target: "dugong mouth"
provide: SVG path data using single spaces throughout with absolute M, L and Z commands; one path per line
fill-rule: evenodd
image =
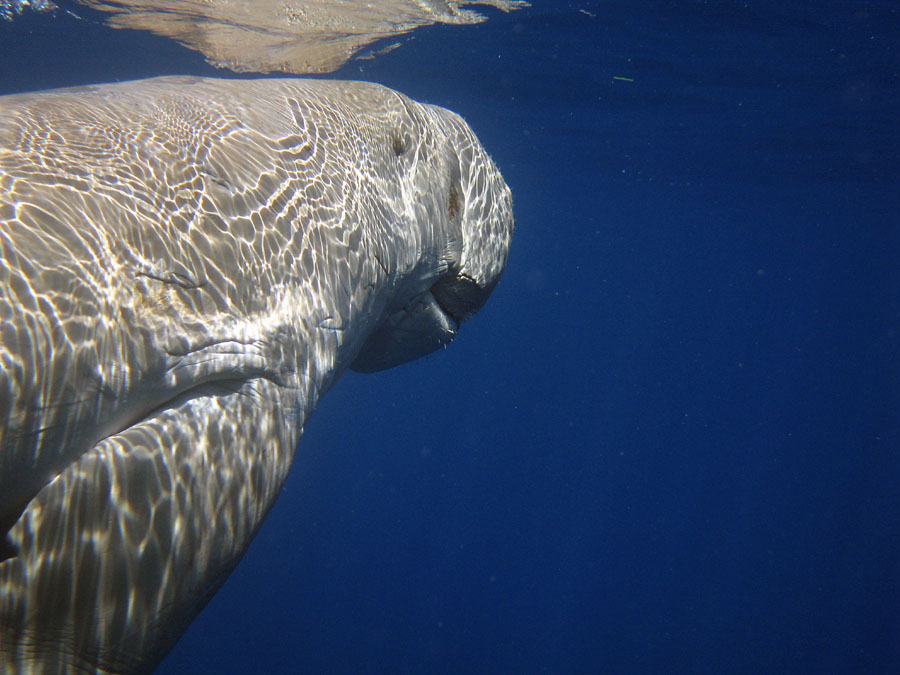
M 482 288 L 470 277 L 464 274 L 458 274 L 440 279 L 428 290 L 441 310 L 459 324 L 467 320 L 481 309 L 494 288 Z
M 351 370 L 364 373 L 377 372 L 419 358 L 447 345 L 456 335 L 461 324 L 472 316 L 484 305 L 496 282 L 487 287 L 481 287 L 470 277 L 464 274 L 452 273 L 441 278 L 429 288 L 384 320 L 366 340 L 357 356 L 350 366 Z

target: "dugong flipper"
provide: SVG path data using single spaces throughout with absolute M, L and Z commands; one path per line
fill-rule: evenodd
M 0 528 L 0 672 L 143 672 L 153 668 L 237 563 L 282 486 L 305 420 L 320 397 L 346 368 L 378 370 L 430 352 L 453 338 L 459 323 L 481 307 L 505 265 L 512 228 L 510 191 L 470 130 L 458 116 L 373 84 L 294 80 L 226 81 L 184 77 L 0 97 Z

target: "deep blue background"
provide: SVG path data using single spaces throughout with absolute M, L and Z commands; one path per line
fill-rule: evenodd
M 499 165 L 514 192 L 518 226 L 508 270 L 490 302 L 448 350 L 380 375 L 346 375 L 312 416 L 284 492 L 242 563 L 159 669 L 159 673 L 876 672 L 900 672 L 900 10 L 896 2 L 585 1 L 548 2 L 508 15 L 487 9 L 492 20 L 479 26 L 426 28 L 386 57 L 348 64 L 336 77 L 375 80 L 464 114 Z M 0 28 L 0 92 L 177 73 L 228 75 L 164 39 L 104 28 L 91 20 L 26 16 Z

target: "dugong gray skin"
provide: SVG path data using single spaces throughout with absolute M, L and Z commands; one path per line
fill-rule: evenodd
M 168 77 L 143 81 L 0 97 L 0 536 L 0 672 L 148 672 L 161 659 L 240 559 L 283 484 L 303 427 L 317 401 L 347 367 L 372 372 L 415 358 L 449 343 L 462 322 L 481 307 L 504 268 L 512 230 L 511 194 L 495 166 L 460 116 L 370 83 L 297 80 L 233 81 Z

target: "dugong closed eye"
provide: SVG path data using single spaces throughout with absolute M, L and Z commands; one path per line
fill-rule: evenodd
M 282 486 L 305 421 L 320 397 L 346 368 L 372 372 L 421 356 L 451 341 L 461 323 L 482 306 L 504 268 L 512 230 L 511 195 L 499 172 L 462 119 L 448 110 L 418 103 L 381 86 L 363 83 L 292 80 L 227 81 L 161 77 L 147 81 L 0 97 L 0 669 L 4 672 L 143 672 L 153 668 L 237 563 Z

